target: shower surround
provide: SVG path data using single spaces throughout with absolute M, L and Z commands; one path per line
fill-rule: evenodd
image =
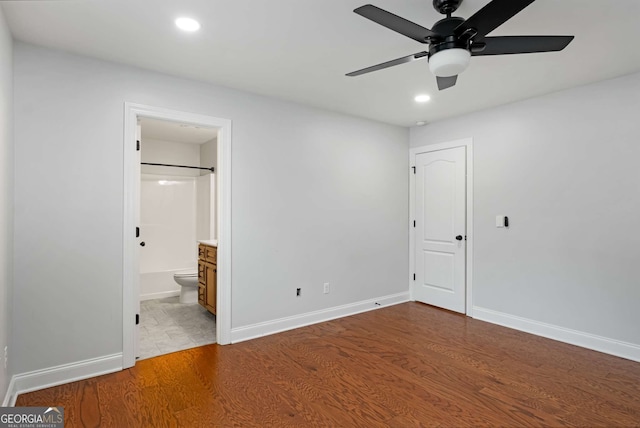
M 198 176 L 183 176 L 163 174 L 141 174 L 141 194 L 140 203 L 141 235 L 145 244 L 140 253 L 140 300 L 154 299 L 180 295 L 180 286 L 176 284 L 173 278 L 174 273 L 197 268 L 197 239 L 204 235 L 209 236 L 211 220 L 211 193 L 213 174 Z

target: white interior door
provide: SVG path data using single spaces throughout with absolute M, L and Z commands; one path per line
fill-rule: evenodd
M 416 154 L 415 195 L 415 280 L 413 284 L 413 295 L 415 300 L 465 314 L 466 279 L 466 147 L 458 147 L 449 149 Z

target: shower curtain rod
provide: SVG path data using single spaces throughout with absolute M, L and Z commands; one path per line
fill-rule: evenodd
M 195 169 L 208 170 L 214 173 L 214 167 L 209 168 L 205 167 L 186 166 L 182 165 L 162 164 L 157 163 L 153 163 L 141 162 L 141 165 L 159 166 L 172 167 L 186 168 Z

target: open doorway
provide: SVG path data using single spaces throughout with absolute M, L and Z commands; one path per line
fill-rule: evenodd
M 189 124 L 143 117 L 139 119 L 140 133 L 140 194 L 139 227 L 140 251 L 139 255 L 140 293 L 139 343 L 136 359 L 144 359 L 216 342 L 216 257 L 210 257 L 211 262 L 205 262 L 211 269 L 198 274 L 199 245 L 217 249 L 216 221 L 217 216 L 215 179 L 218 129 Z
M 231 122 L 225 119 L 126 103 L 125 108 L 124 203 L 123 252 L 124 258 L 123 287 L 123 368 L 134 366 L 137 357 L 144 358 L 214 342 L 229 344 L 231 315 L 230 248 L 230 206 Z M 199 257 L 210 269 L 200 272 Z M 208 248 L 208 258 L 205 262 L 203 250 Z

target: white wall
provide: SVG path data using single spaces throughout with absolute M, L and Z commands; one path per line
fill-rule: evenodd
M 122 350 L 122 302 L 123 122 L 125 101 L 227 118 L 233 120 L 232 177 L 232 328 L 407 291 L 406 279 L 408 266 L 407 210 L 408 202 L 408 130 L 224 88 L 17 43 L 15 49 L 16 220 L 15 271 L 21 282 L 15 289 L 14 333 L 16 339 L 16 372 L 23 372 L 115 353 Z M 322 283 L 331 281 L 332 293 L 322 295 Z M 303 297 L 295 298 L 295 287 L 303 287 Z
M 217 168 L 217 137 L 213 139 L 206 142 L 200 146 L 200 166 L 209 168 L 212 167 Z M 202 174 L 206 174 L 207 172 L 203 170 Z
M 637 226 L 640 213 L 640 140 L 640 73 L 572 89 L 541 97 L 411 129 L 411 147 L 470 137 L 474 140 L 474 306 L 633 344 L 640 344 L 640 278 L 637 267 L 640 256 L 640 230 Z M 511 228 L 495 229 L 495 215 L 509 215 Z
M 13 284 L 13 222 L 14 200 L 13 182 L 14 166 L 13 159 L 14 155 L 13 128 L 13 42 L 1 8 L 0 9 L 0 398 L 4 397 L 9 381 L 9 373 L 4 367 L 4 346 L 10 346 L 11 330 L 11 307 L 9 303 L 11 296 Z M 13 349 L 10 349 L 10 356 L 13 360 Z
M 200 166 L 209 168 L 213 167 L 215 172 L 212 176 L 206 171 L 201 171 L 201 175 L 208 177 L 207 181 L 198 180 L 199 191 L 198 202 L 202 204 L 198 209 L 198 239 L 206 240 L 213 239 L 217 239 L 217 200 L 216 196 L 217 188 L 216 174 L 218 170 L 217 159 L 217 137 L 206 142 L 200 146 Z M 209 201 L 206 200 L 208 194 Z
M 147 138 L 143 136 L 141 140 L 141 162 L 193 166 L 200 166 L 200 145 L 196 144 L 180 143 Z M 196 176 L 200 175 L 200 171 L 196 169 L 180 168 L 143 165 L 141 168 L 143 173 L 156 174 L 167 174 L 181 176 Z M 142 131 L 144 136 L 144 123 Z
M 196 178 L 196 240 L 206 240 L 217 239 L 215 227 L 217 216 L 215 209 L 215 174 L 207 173 Z

